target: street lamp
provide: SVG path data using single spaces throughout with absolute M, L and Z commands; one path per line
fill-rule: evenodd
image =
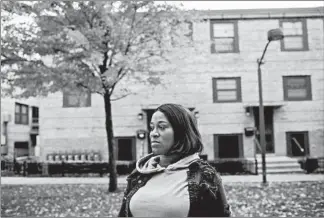
M 282 40 L 284 37 L 283 33 L 281 29 L 273 29 L 268 31 L 268 41 L 264 49 L 264 50 L 260 59 L 257 59 L 258 67 L 258 78 L 259 98 L 259 129 L 260 141 L 262 157 L 262 171 L 263 183 L 265 184 L 267 183 L 266 174 L 266 163 L 265 159 L 266 151 L 265 130 L 264 111 L 262 92 L 262 81 L 261 66 L 263 63 L 262 61 L 266 52 L 267 49 L 271 41 Z

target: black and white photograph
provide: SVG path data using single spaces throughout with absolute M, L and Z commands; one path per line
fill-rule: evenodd
M 0 116 L 1 156 L 1 217 L 324 217 L 324 1 L 318 1 L 122 1 L 102 0 L 28 1 L 0 0 L 1 16 L 1 112 Z

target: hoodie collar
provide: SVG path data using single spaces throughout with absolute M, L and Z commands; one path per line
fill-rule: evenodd
M 160 172 L 165 170 L 169 170 L 172 171 L 186 168 L 194 161 L 198 159 L 200 159 L 199 154 L 200 153 L 196 153 L 183 158 L 176 162 L 167 166 L 168 167 L 163 167 L 159 165 L 160 160 L 160 156 L 154 156 L 152 153 L 142 158 L 137 161 L 136 166 L 137 171 L 143 174 L 148 174 Z

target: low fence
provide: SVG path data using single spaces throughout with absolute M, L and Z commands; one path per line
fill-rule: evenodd
M 68 176 L 85 175 L 96 174 L 102 177 L 104 174 L 108 174 L 109 170 L 109 164 L 106 162 L 97 162 L 93 161 L 83 162 L 70 162 L 66 161 L 48 162 L 31 162 L 25 161 L 22 163 L 1 160 L 1 176 L 11 176 L 18 175 L 27 176 L 31 175 L 40 176 Z M 237 159 L 217 159 L 219 160 L 207 161 L 222 175 L 242 175 L 247 174 L 254 175 L 258 175 L 258 165 L 257 160 Z M 319 158 L 306 158 L 299 161 L 302 169 L 307 173 L 324 173 L 324 157 Z M 122 175 L 127 175 L 135 169 L 135 161 L 117 161 L 116 164 L 117 170 L 117 174 Z
M 1 160 L 1 176 L 13 176 L 17 170 L 15 168 L 15 162 L 3 160 Z
M 1 166 L 2 176 L 11 176 L 15 175 L 30 176 L 30 175 L 37 176 L 72 176 L 83 175 L 96 174 L 102 177 L 104 174 L 108 174 L 109 170 L 109 163 L 105 162 L 51 162 L 31 162 L 25 161 L 21 163 L 14 162 L 2 161 Z M 117 170 L 117 174 L 122 175 L 129 174 L 135 167 L 135 161 L 125 161 L 116 163 Z

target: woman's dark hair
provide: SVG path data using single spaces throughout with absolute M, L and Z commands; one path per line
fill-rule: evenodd
M 190 111 L 182 106 L 177 104 L 173 104 L 169 103 L 170 104 L 164 104 L 159 106 L 155 111 L 159 111 L 163 113 L 166 117 L 170 123 L 173 129 L 174 133 L 174 141 L 175 143 L 173 147 L 168 151 L 168 155 L 177 153 L 185 156 L 193 154 L 199 152 L 199 153 L 203 150 L 203 145 L 201 141 L 201 136 L 198 130 L 197 123 L 196 119 Z

